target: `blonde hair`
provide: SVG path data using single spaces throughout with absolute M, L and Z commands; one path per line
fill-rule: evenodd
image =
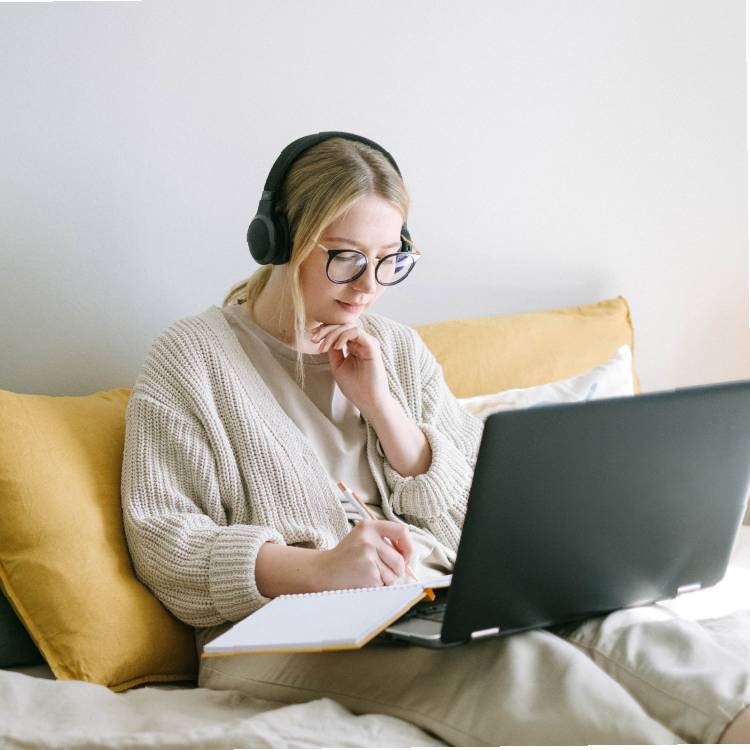
M 335 137 L 310 147 L 293 163 L 281 186 L 276 205 L 277 210 L 285 214 L 288 222 L 292 244 L 291 255 L 288 265 L 287 282 L 294 313 L 293 337 L 297 351 L 296 371 L 298 383 L 304 388 L 304 362 L 300 347 L 304 337 L 306 319 L 303 299 L 299 284 L 300 266 L 315 248 L 325 229 L 342 215 L 360 198 L 372 194 L 382 197 L 399 209 L 406 224 L 410 203 L 409 196 L 401 176 L 384 154 L 366 144 L 339 137 Z M 232 286 L 223 302 L 223 307 L 237 300 L 246 303 L 251 312 L 258 297 L 269 280 L 273 266 L 268 264 L 261 267 L 248 278 Z

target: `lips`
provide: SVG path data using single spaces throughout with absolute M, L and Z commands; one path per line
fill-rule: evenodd
M 365 309 L 365 305 L 353 305 L 348 302 L 343 302 L 337 298 L 336 303 L 340 305 L 343 310 L 353 315 L 360 313 Z

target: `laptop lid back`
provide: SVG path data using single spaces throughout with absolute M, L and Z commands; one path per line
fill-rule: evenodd
M 441 636 L 443 642 L 467 640 L 473 632 L 499 627 L 503 633 L 558 624 L 672 597 L 684 591 L 711 586 L 724 576 L 750 490 L 750 380 L 632 396 L 498 413 L 488 416 L 480 446 Z

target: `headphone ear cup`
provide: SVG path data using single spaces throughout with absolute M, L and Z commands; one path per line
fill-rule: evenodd
M 275 238 L 276 234 L 272 219 L 265 214 L 259 213 L 253 219 L 248 227 L 247 240 L 251 255 L 255 261 L 261 265 L 265 265 L 269 263 L 274 256 Z
M 277 265 L 289 262 L 291 246 L 288 224 L 284 215 L 275 213 L 269 200 L 262 200 L 259 206 L 258 211 L 248 227 L 247 236 L 247 241 L 250 252 L 254 260 L 261 265 L 273 264 Z
M 401 247 L 400 251 L 405 253 L 412 252 L 412 247 L 406 241 L 402 239 Z M 410 241 L 411 239 L 407 226 L 404 224 L 401 229 L 401 233 L 406 239 Z
M 275 218 L 276 238 L 275 259 L 272 261 L 275 265 L 288 263 L 291 257 L 291 235 L 286 217 L 284 214 L 277 214 Z

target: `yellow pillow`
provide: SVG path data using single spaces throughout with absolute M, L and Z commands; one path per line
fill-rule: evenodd
M 147 682 L 194 680 L 197 669 L 193 629 L 175 618 L 134 575 L 122 526 L 120 483 L 125 424 L 124 415 L 131 389 L 120 388 L 80 397 L 57 397 L 0 391 L 0 581 L 6 596 L 57 678 L 95 682 L 119 691 Z
M 611 358 L 618 347 L 627 343 L 633 352 L 634 334 L 628 305 L 623 296 L 593 304 L 528 313 L 452 320 L 414 327 L 443 368 L 445 380 L 457 398 L 463 398 L 518 388 L 526 388 L 565 379 L 589 370 Z M 633 376 L 635 393 L 641 392 L 633 357 Z

